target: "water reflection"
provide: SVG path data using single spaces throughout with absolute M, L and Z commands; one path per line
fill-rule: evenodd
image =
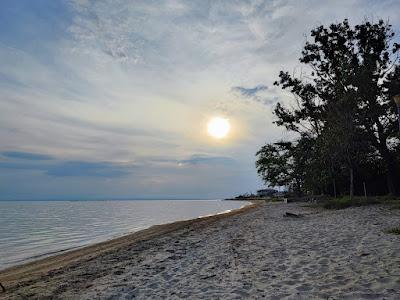
M 0 269 L 34 259 L 46 254 L 74 248 L 105 240 L 143 229 L 156 224 L 160 224 L 207 215 L 238 208 L 246 204 L 246 202 L 234 201 L 204 200 L 137 200 L 133 201 L 22 201 L 12 201 L 0 202 Z

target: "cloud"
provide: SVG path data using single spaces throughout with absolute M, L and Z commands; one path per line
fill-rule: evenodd
M 0 153 L 7 158 L 21 159 L 26 160 L 50 160 L 54 157 L 48 155 L 42 154 L 32 153 L 28 152 L 10 151 L 5 151 Z
M 267 90 L 269 88 L 265 85 L 258 85 L 252 88 L 247 88 L 239 86 L 234 87 L 233 86 L 232 91 L 237 92 L 243 96 L 245 97 L 252 98 L 256 97 L 258 92 Z
M 272 85 L 281 69 L 300 74 L 298 58 L 312 28 L 349 18 L 353 26 L 367 17 L 388 19 L 398 34 L 400 29 L 400 2 L 391 0 L 374 1 L 342 0 L 327 2 L 311 0 L 244 1 L 124 0 L 73 0 L 49 1 L 27 1 L 29 6 L 12 0 L 0 12 L 0 20 L 6 20 L 1 28 L 0 58 L 1 62 L 0 79 L 0 168 L 8 170 L 0 173 L 0 197 L 16 195 L 24 190 L 24 197 L 83 195 L 149 195 L 156 192 L 160 195 L 175 195 L 175 191 L 185 190 L 188 195 L 226 195 L 236 189 L 240 192 L 258 189 L 261 184 L 254 169 L 254 154 L 263 143 L 275 140 L 285 133 L 271 123 L 273 116 L 270 111 L 248 103 L 272 104 L 279 100 L 290 105 L 291 95 Z M 227 115 L 232 123 L 232 135 L 221 143 L 211 140 L 206 134 L 206 120 L 217 114 Z M 28 149 L 33 155 L 6 153 L 11 149 Z M 193 167 L 178 168 L 177 163 Z M 242 101 L 232 101 L 233 95 Z
M 34 162 L 36 161 L 28 161 L 20 162 L 22 161 L 17 162 L 5 161 L 1 161 L 0 164 L 0 169 L 19 170 L 24 170 L 22 171 L 31 170 L 36 170 L 45 171 L 49 168 L 47 166 L 43 164 L 38 164 Z
M 77 177 L 109 177 L 107 178 L 120 177 L 125 176 L 131 173 L 131 167 L 107 162 L 95 162 L 73 161 L 68 161 L 66 162 L 61 162 L 53 166 L 50 166 L 46 172 L 46 174 L 51 176 L 58 177 L 68 177 L 72 176 Z
M 235 160 L 229 157 L 221 156 L 212 156 L 200 154 L 194 154 L 188 159 L 178 161 L 178 164 L 189 165 L 199 165 L 203 164 L 210 165 L 231 165 L 235 163 Z
M 0 152 L 7 159 L 4 161 L 0 161 L 0 169 L 41 171 L 42 173 L 52 177 L 103 177 L 112 178 L 125 176 L 131 173 L 134 167 L 133 164 L 125 164 L 109 162 L 77 161 L 63 161 L 47 155 L 27 152 L 10 151 Z
M 268 96 L 264 93 L 263 92 L 269 91 L 269 90 L 268 86 L 260 84 L 250 88 L 245 87 L 241 86 L 236 86 L 231 88 L 231 92 L 233 92 L 236 96 L 247 99 L 267 105 L 269 105 L 277 102 L 278 101 L 278 97 L 269 95 Z M 271 91 L 270 94 L 274 93 L 274 91 Z

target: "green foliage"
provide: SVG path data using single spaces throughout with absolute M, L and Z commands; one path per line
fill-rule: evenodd
M 395 228 L 388 229 L 387 232 L 388 233 L 398 235 L 400 235 L 400 227 L 393 227 Z
M 292 143 L 275 143 L 273 144 L 268 144 L 264 146 L 257 152 L 258 160 L 256 161 L 256 165 L 257 171 L 260 175 L 264 181 L 270 182 L 273 186 L 282 185 L 287 185 L 292 181 L 292 176 L 293 171 L 291 166 L 292 164 L 292 152 Z
M 398 202 L 392 204 L 391 209 L 394 210 L 400 209 L 400 201 L 396 201 Z
M 327 209 L 344 209 L 350 207 L 366 206 L 369 205 L 378 204 L 382 202 L 378 199 L 376 198 L 372 198 L 354 197 L 350 198 L 349 196 L 346 196 L 341 198 L 328 200 L 327 202 L 323 204 L 323 207 Z
M 359 193 L 362 182 L 371 181 L 376 192 L 382 192 L 382 183 L 387 182 L 387 192 L 393 194 L 400 193 L 400 145 L 395 104 L 392 100 L 393 95 L 400 94 L 400 72 L 399 57 L 400 45 L 393 42 L 394 34 L 390 25 L 381 20 L 376 23 L 366 22 L 351 27 L 347 19 L 342 22 L 325 27 L 320 26 L 311 31 L 312 41 L 306 42 L 299 61 L 308 66 L 298 79 L 287 72 L 281 71 L 276 85 L 292 93 L 295 99 L 295 106 L 286 107 L 278 102 L 274 112 L 277 117 L 276 124 L 297 133 L 298 137 L 295 141 L 267 144 L 257 152 L 256 169 L 264 181 L 273 185 L 286 185 L 297 193 L 321 193 L 328 192 L 332 194 L 349 193 L 351 197 L 356 189 Z M 369 192 L 374 192 L 369 185 Z M 337 205 L 348 205 L 344 202 Z M 377 176 L 379 181 L 374 181 Z

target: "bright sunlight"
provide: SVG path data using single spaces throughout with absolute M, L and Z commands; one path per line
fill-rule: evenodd
M 208 133 L 212 137 L 220 139 L 226 137 L 229 132 L 231 127 L 228 119 L 219 117 L 215 117 L 210 120 L 207 125 Z

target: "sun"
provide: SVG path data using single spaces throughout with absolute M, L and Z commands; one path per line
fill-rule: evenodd
M 231 127 L 228 119 L 220 117 L 215 117 L 210 120 L 207 125 L 207 130 L 209 135 L 215 138 L 221 139 L 225 137 L 226 137 L 229 132 Z

